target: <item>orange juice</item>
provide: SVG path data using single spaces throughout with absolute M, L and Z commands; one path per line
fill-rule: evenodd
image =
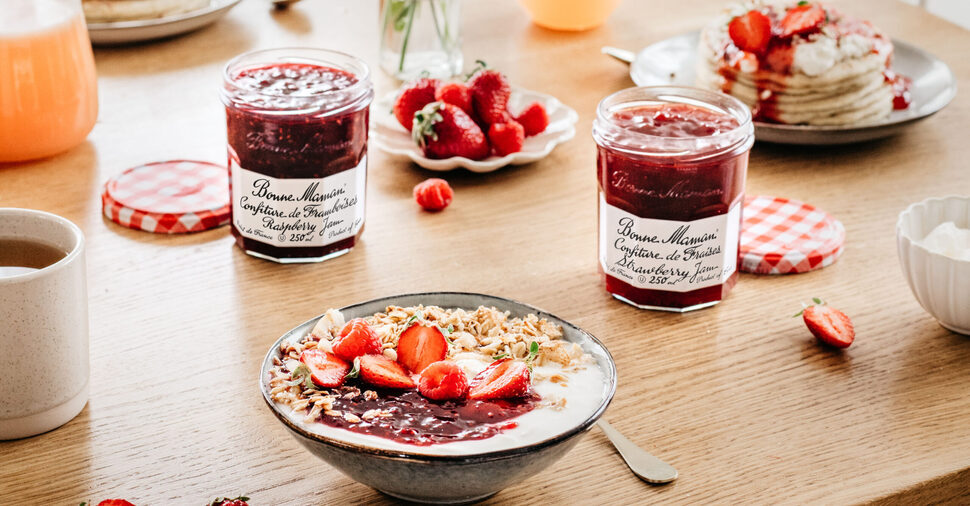
M 20 161 L 50 156 L 67 150 L 81 143 L 93 127 L 97 116 L 96 77 L 92 52 L 79 0 L 4 0 L 0 20 L 0 162 Z
M 530 12 L 534 23 L 544 27 L 557 30 L 580 31 L 594 28 L 603 24 L 620 2 L 620 0 L 521 0 L 526 9 Z

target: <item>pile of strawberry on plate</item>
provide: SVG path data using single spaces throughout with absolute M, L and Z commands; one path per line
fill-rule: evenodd
M 405 84 L 400 90 L 378 101 L 372 140 L 376 146 L 391 154 L 407 156 L 423 167 L 434 170 L 448 170 L 461 166 L 477 172 L 487 172 L 508 164 L 530 163 L 547 155 L 557 144 L 569 139 L 575 134 L 576 113 L 551 96 L 511 86 L 506 75 L 479 62 L 479 66 L 464 80 L 446 81 L 424 77 Z M 389 114 L 381 114 L 383 109 L 389 109 Z

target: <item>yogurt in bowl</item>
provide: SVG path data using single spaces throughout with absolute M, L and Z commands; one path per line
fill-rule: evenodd
M 616 369 L 608 352 L 596 338 L 567 322 L 535 308 L 506 299 L 478 294 L 440 292 L 390 297 L 332 310 L 284 334 L 266 356 L 259 381 L 266 403 L 300 443 L 320 457 L 358 481 L 395 496 L 415 501 L 440 503 L 465 502 L 484 498 L 541 470 L 567 452 L 604 412 L 615 391 Z M 438 390 L 428 390 L 425 376 L 434 368 L 414 359 L 412 333 L 420 328 L 422 346 L 433 351 L 425 361 L 445 362 L 470 384 L 461 394 L 445 399 L 426 398 Z M 341 334 L 353 319 L 363 319 L 381 346 L 349 362 L 335 356 L 351 359 Z M 337 363 L 337 373 L 349 370 L 349 377 L 331 383 L 326 368 L 305 367 L 307 349 L 313 356 L 330 356 L 328 364 Z M 439 348 L 432 343 L 440 331 L 448 345 Z M 385 364 L 373 369 L 397 380 L 386 384 L 381 374 L 374 375 L 372 364 Z

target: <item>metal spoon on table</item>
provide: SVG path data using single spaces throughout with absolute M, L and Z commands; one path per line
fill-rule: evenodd
M 627 64 L 631 64 L 635 61 L 637 56 L 635 52 L 610 46 L 603 46 L 601 49 L 601 53 L 610 56 L 619 61 Z
M 645 451 L 620 433 L 604 420 L 600 419 L 597 424 L 614 446 L 632 472 L 644 481 L 653 484 L 664 484 L 674 481 L 678 476 L 677 470 L 661 460 Z

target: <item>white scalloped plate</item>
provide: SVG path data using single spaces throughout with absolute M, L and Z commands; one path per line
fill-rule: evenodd
M 412 139 L 410 133 L 399 124 L 392 112 L 394 102 L 398 92 L 389 93 L 376 102 L 372 109 L 372 126 L 370 134 L 370 142 L 381 150 L 398 157 L 408 158 L 425 169 L 436 171 L 448 171 L 463 167 L 473 172 L 484 173 L 495 171 L 507 165 L 520 165 L 534 162 L 547 156 L 557 145 L 574 137 L 578 115 L 575 111 L 550 95 L 514 87 L 509 102 L 509 110 L 517 112 L 530 103 L 538 101 L 545 106 L 549 119 L 549 124 L 545 131 L 537 135 L 525 139 L 522 151 L 501 157 L 493 156 L 483 160 L 473 160 L 463 157 L 453 157 L 446 159 L 431 159 L 424 156 L 422 151 Z

